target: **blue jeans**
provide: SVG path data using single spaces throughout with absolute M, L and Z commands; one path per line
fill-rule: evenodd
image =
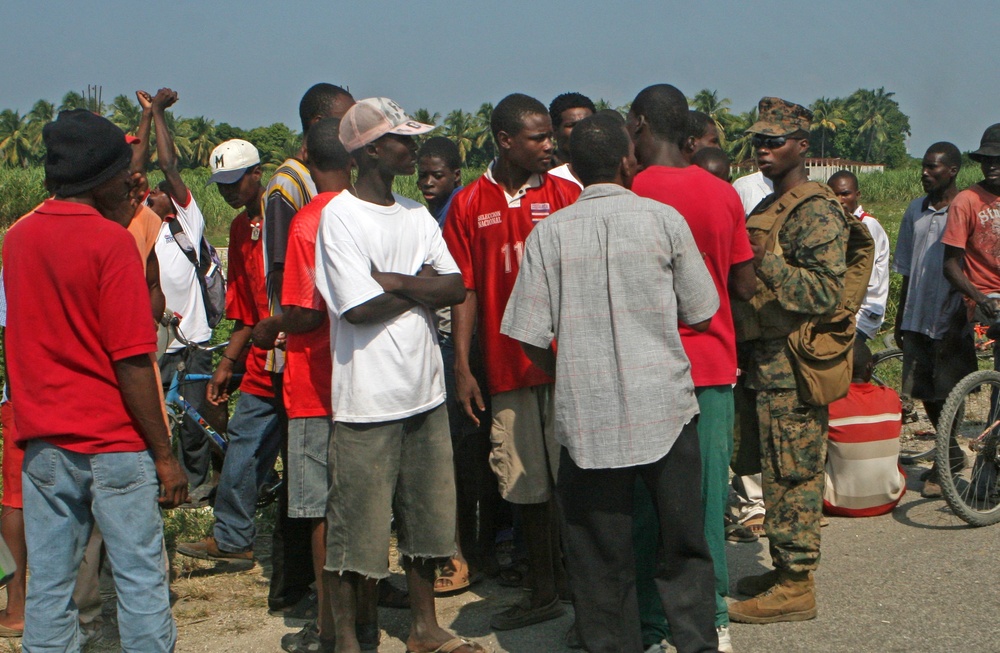
M 26 653 L 80 651 L 78 611 L 72 597 L 83 552 L 95 522 L 101 529 L 111 564 L 118 597 L 119 629 L 123 651 L 153 653 L 173 651 L 177 633 L 170 609 L 163 543 L 163 522 L 157 505 L 158 483 L 154 463 L 148 451 L 88 455 L 71 452 L 37 439 L 27 444 L 22 474 L 25 528 L 30 574 L 26 601 L 23 649 Z
M 241 391 L 228 426 L 229 443 L 216 492 L 214 537 L 221 551 L 236 553 L 252 550 L 255 537 L 254 518 L 259 489 L 273 467 L 281 445 L 281 422 L 278 403 L 280 399 L 261 397 Z

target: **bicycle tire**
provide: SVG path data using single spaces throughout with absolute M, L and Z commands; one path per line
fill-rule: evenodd
M 881 350 L 872 354 L 872 383 L 883 386 L 892 387 L 899 393 L 901 381 L 901 369 L 903 354 L 902 349 L 893 347 Z M 897 364 L 899 366 L 898 375 L 895 367 Z M 886 369 L 891 366 L 891 369 Z
M 1000 442 L 1000 372 L 984 370 L 969 374 L 961 380 L 950 393 L 943 407 L 939 423 L 942 427 L 937 436 L 935 457 L 939 482 L 945 500 L 954 513 L 971 526 L 982 527 L 1000 522 L 1000 497 L 997 493 L 997 449 Z M 952 443 L 952 435 L 961 449 L 963 468 L 955 469 L 955 449 Z M 976 452 L 970 463 L 969 452 Z

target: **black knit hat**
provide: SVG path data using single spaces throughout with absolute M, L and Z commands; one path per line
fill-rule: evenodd
M 132 152 L 126 141 L 124 132 L 108 120 L 85 109 L 60 112 L 56 120 L 43 127 L 43 139 L 46 149 L 45 166 L 46 186 L 55 196 L 68 197 L 85 193 L 110 179 L 130 164 Z
M 969 158 L 980 163 L 984 157 L 995 157 L 1000 156 L 1000 122 L 987 128 L 982 137 L 979 149 L 969 154 Z

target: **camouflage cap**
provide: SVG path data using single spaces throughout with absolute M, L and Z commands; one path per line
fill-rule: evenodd
M 1000 156 L 1000 122 L 987 128 L 982 137 L 979 149 L 969 154 L 969 157 L 975 161 L 981 161 L 985 157 L 993 157 Z
M 784 136 L 800 130 L 809 131 L 813 116 L 812 112 L 804 106 L 788 102 L 777 97 L 764 97 L 758 103 L 758 120 L 746 131 L 753 134 L 759 134 L 769 136 Z

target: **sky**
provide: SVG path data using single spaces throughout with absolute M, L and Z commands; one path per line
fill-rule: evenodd
M 330 0 L 323 2 L 236 0 L 189 1 L 58 0 L 3 0 L 0 24 L 0 107 L 26 112 L 41 97 L 57 104 L 68 90 L 84 91 L 89 83 L 102 86 L 105 103 L 119 94 L 168 86 L 180 93 L 174 112 L 184 117 L 201 116 L 247 129 L 282 121 L 298 131 L 297 106 L 303 92 L 318 81 L 347 85 L 355 97 L 391 96 L 409 112 L 421 107 L 444 115 L 457 107 L 471 112 L 514 91 L 533 95 L 547 105 L 559 92 L 576 91 L 622 106 L 650 83 L 672 83 L 692 98 L 702 88 L 715 89 L 736 114 L 751 109 L 762 96 L 775 95 L 807 106 L 820 97 L 845 97 L 860 87 L 892 91 L 911 124 L 910 153 L 919 157 L 933 141 L 951 140 L 963 151 L 976 149 L 985 127 L 1000 120 L 1000 84 L 995 83 L 1000 17 L 995 0 L 957 0 L 947 3 L 918 0 L 842 0 L 823 3 L 782 0 L 729 1 L 601 0 L 552 1 Z

